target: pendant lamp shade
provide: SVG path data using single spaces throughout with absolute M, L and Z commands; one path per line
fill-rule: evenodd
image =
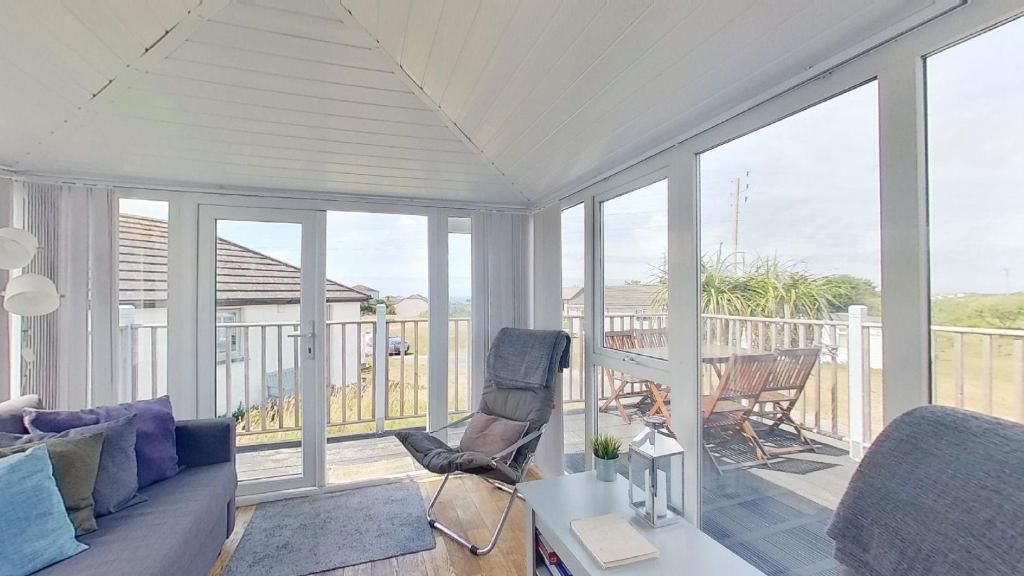
M 13 277 L 8 283 L 4 295 L 4 308 L 7 312 L 22 316 L 39 316 L 48 314 L 56 310 L 60 304 L 60 296 L 53 282 L 42 275 L 29 273 Z
M 10 270 L 22 268 L 31 261 L 39 247 L 37 239 L 29 232 L 22 229 L 8 227 L 0 229 L 0 268 Z

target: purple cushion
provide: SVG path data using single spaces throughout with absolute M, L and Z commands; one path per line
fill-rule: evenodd
M 165 395 L 154 399 L 74 411 L 51 411 L 24 409 L 25 424 L 30 432 L 57 432 L 116 420 L 132 414 L 138 415 L 135 421 L 137 431 L 135 448 L 138 473 L 138 487 L 142 488 L 175 475 L 178 471 L 175 437 L 175 424 L 169 397 Z
M 100 432 L 104 434 L 96 482 L 93 492 L 94 506 L 94 513 L 97 518 L 116 512 L 140 502 L 146 501 L 145 497 L 137 493 L 138 484 L 137 458 L 135 453 L 136 435 L 136 413 L 126 417 L 94 425 L 73 428 L 59 433 L 38 432 L 22 435 L 0 432 L 0 448 L 15 446 L 42 441 L 53 438 L 70 438 L 90 435 Z

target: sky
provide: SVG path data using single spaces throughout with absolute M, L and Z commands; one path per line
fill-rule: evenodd
M 413 294 L 428 295 L 427 220 L 426 216 L 327 211 L 327 277 L 348 286 L 360 284 L 379 290 L 381 295 L 406 296 Z M 301 228 L 299 224 L 234 221 L 218 221 L 218 236 L 296 266 L 301 263 Z M 469 301 L 471 294 L 471 238 L 469 234 L 453 233 L 449 235 L 449 299 L 458 302 Z M 167 202 L 121 199 L 121 212 L 167 219 Z
M 757 256 L 775 257 L 815 274 L 849 273 L 880 283 L 880 238 L 877 85 L 871 82 L 700 155 L 701 230 L 702 253 L 731 253 L 733 210 L 731 199 L 737 177 L 745 189 L 740 205 L 738 250 L 749 260 Z M 1024 22 L 1023 18 L 927 58 L 930 252 L 932 293 L 1024 291 L 1024 212 L 1020 209 L 1024 187 L 1024 49 Z M 427 224 L 424 216 L 328 212 L 327 276 L 344 284 L 366 284 L 388 295 L 427 294 Z M 663 182 L 604 203 L 606 282 L 618 285 L 628 280 L 648 281 L 667 249 L 666 192 Z M 298 236 L 285 225 L 221 224 L 222 236 L 289 262 L 298 262 Z M 563 213 L 563 285 L 583 285 L 583 209 L 579 206 Z M 470 244 L 468 235 L 456 235 L 450 240 L 451 299 L 469 299 Z M 130 209 L 146 214 L 155 208 L 133 200 Z M 166 219 L 166 204 L 159 204 Z
M 700 155 L 701 252 L 732 254 L 733 195 L 738 177 L 741 184 L 738 251 L 750 261 L 758 256 L 775 257 L 813 274 L 854 274 L 880 284 L 880 233 L 877 84 L 873 81 Z M 927 58 L 927 109 L 929 157 L 929 205 L 931 282 L 933 295 L 969 292 L 992 293 L 1024 290 L 1024 213 L 1021 209 L 1024 188 L 1024 73 L 1024 18 Z M 660 262 L 667 246 L 664 193 L 647 188 L 604 203 L 602 216 L 609 242 L 605 252 L 606 284 L 620 284 L 627 280 L 649 281 L 651 267 Z M 563 212 L 563 286 L 583 285 L 583 210 L 581 204 Z

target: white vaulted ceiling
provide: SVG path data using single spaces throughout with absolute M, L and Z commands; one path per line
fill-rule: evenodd
M 0 0 L 0 165 L 21 172 L 172 184 L 339 192 L 510 205 L 537 204 L 561 194 L 915 26 L 959 4 L 958 0 L 782 0 L 203 0 Z
M 16 138 L 0 138 L 0 165 L 31 172 L 221 186 L 245 186 L 518 204 L 525 202 L 395 72 L 395 64 L 361 28 L 346 26 L 323 0 L 244 0 L 182 4 L 180 0 L 77 0 L 36 2 L 5 0 L 0 6 L 22 20 L 0 18 L 0 41 L 6 46 L 22 46 L 19 52 L 0 51 L 0 64 L 6 72 L 0 99 L 20 106 L 0 111 L 0 121 Z M 56 15 L 66 26 L 37 34 Z

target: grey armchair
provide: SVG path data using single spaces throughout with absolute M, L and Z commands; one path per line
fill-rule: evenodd
M 523 480 L 540 438 L 550 417 L 555 401 L 555 381 L 561 371 L 568 367 L 570 339 L 566 332 L 503 328 L 495 338 L 488 355 L 487 377 L 483 389 L 478 411 L 448 425 L 433 431 L 400 431 L 395 435 L 415 460 L 428 470 L 445 476 L 427 508 L 428 520 L 431 526 L 470 550 L 473 554 L 482 556 L 493 550 L 499 538 L 518 493 L 516 485 Z M 479 476 L 510 495 L 490 542 L 480 548 L 433 517 L 432 511 L 449 479 L 454 472 Z M 527 424 L 525 431 L 518 441 L 492 455 L 451 447 L 436 437 L 435 433 L 471 419 L 479 413 Z

